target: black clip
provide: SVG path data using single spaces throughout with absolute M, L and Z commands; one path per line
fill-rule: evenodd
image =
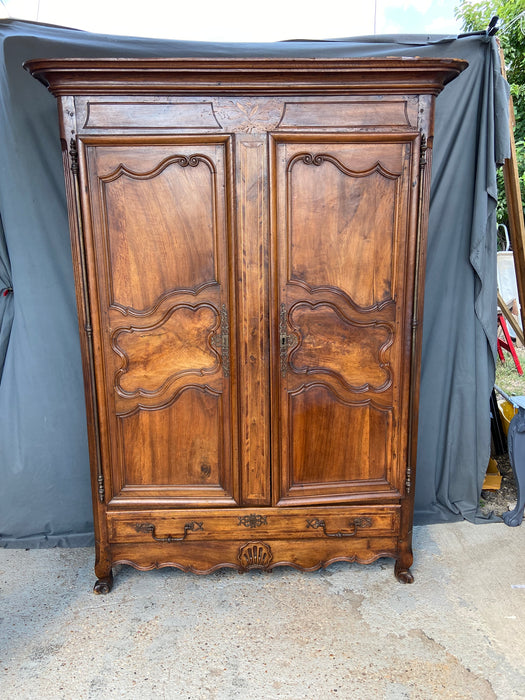
M 497 25 L 499 18 L 498 16 L 493 16 L 490 21 L 489 25 L 487 29 L 487 35 L 489 36 L 493 36 L 498 32 L 499 28 Z
M 498 16 L 493 16 L 491 19 L 487 29 L 486 30 L 470 32 L 458 35 L 457 39 L 472 36 L 494 36 L 498 32 L 499 28 L 497 25 L 499 18 Z

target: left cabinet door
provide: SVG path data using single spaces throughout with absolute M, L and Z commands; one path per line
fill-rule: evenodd
M 230 227 L 231 171 L 228 137 L 166 138 L 89 137 L 79 141 L 80 177 L 88 285 L 92 318 L 101 456 L 109 504 L 135 506 L 234 505 L 238 502 L 237 437 L 235 395 L 234 294 Z

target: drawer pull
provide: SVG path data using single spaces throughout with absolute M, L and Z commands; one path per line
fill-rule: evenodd
M 339 538 L 346 537 L 352 537 L 356 535 L 359 528 L 368 528 L 372 526 L 372 519 L 367 517 L 362 518 L 355 518 L 349 521 L 349 527 L 351 528 L 349 532 L 343 532 L 339 531 L 335 532 L 327 532 L 325 521 L 321 519 L 307 519 L 307 528 L 317 529 L 321 529 L 326 537 L 335 537 Z
M 183 541 L 187 537 L 188 533 L 193 532 L 198 530 L 203 531 L 203 523 L 192 521 L 184 524 L 184 532 L 182 536 L 167 535 L 166 537 L 156 537 L 156 526 L 150 523 L 140 523 L 135 526 L 136 532 L 151 533 L 153 539 L 158 542 L 165 542 L 169 543 Z

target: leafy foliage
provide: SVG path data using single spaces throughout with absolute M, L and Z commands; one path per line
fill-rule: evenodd
M 504 53 L 507 75 L 514 103 L 516 151 L 522 198 L 522 204 L 525 209 L 525 0 L 481 0 L 477 2 L 462 1 L 455 9 L 456 18 L 462 19 L 464 32 L 486 30 L 493 16 L 498 16 L 500 29 L 498 36 Z M 500 197 L 500 201 L 498 205 L 498 222 L 507 223 L 507 206 L 504 197 Z M 503 178 L 500 172 L 498 179 L 499 192 L 503 192 Z

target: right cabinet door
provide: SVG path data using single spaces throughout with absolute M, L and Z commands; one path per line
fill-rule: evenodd
M 403 496 L 408 442 L 411 327 L 418 234 L 419 133 L 402 134 L 314 135 L 289 134 L 272 136 L 273 262 L 272 348 L 274 353 L 273 398 L 274 502 L 282 506 L 399 497 Z

